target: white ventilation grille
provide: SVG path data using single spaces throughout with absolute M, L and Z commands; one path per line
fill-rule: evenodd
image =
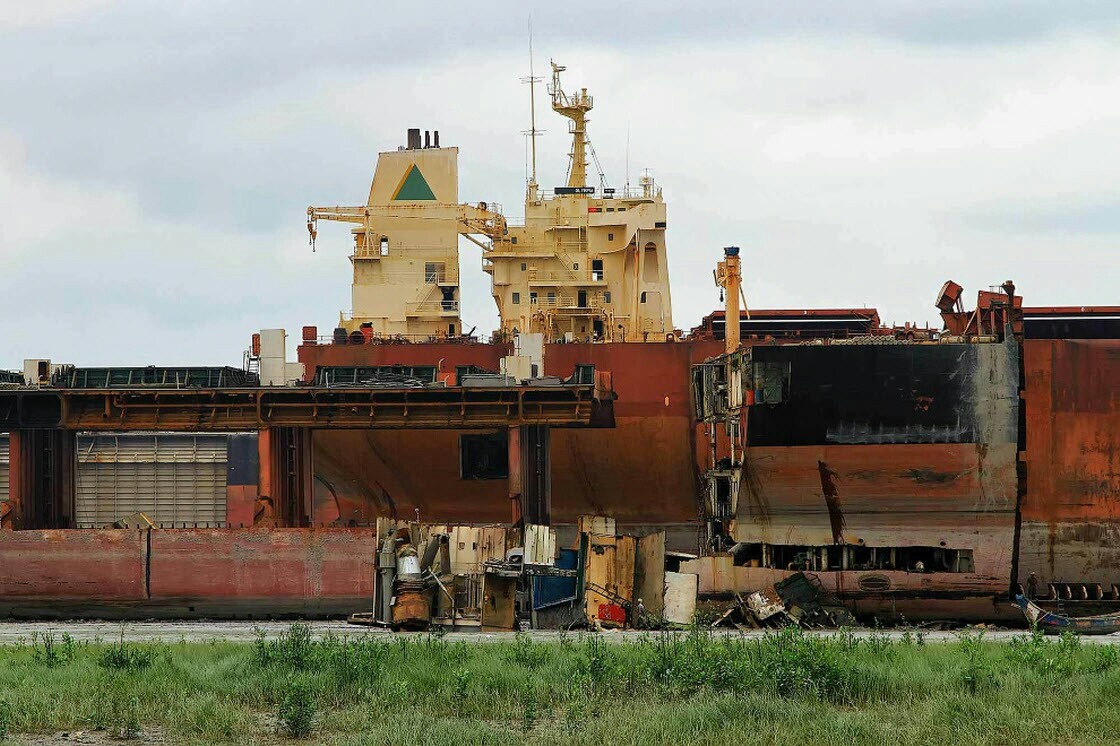
M 82 435 L 78 441 L 77 490 L 75 500 L 76 521 L 78 528 L 97 528 L 109 526 L 123 518 L 142 512 L 156 524 L 164 526 L 224 526 L 226 515 L 227 438 L 223 435 L 195 435 L 181 434 L 137 435 Z

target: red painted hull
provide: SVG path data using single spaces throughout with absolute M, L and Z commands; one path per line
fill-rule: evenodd
M 742 493 L 736 530 L 743 541 L 820 546 L 831 544 L 839 524 L 845 542 L 884 546 L 975 547 L 971 573 L 892 574 L 890 592 L 861 592 L 859 572 L 821 573 L 863 610 L 905 609 L 906 618 L 1006 618 L 1009 586 L 1033 571 L 1039 581 L 1120 583 L 1120 388 L 1120 341 L 1028 340 L 1024 345 L 1027 485 L 1016 516 L 1016 448 L 1008 442 L 982 448 L 971 442 L 751 446 L 747 455 L 749 482 Z M 373 545 L 370 529 L 331 529 L 0 532 L 0 564 L 11 569 L 0 582 L 0 614 L 227 616 L 342 613 L 365 607 L 371 597 Z M 589 513 L 614 515 L 621 528 L 669 528 L 671 546 L 695 552 L 701 477 L 707 463 L 707 434 L 692 416 L 690 366 L 723 351 L 720 342 L 694 340 L 680 343 L 549 345 L 545 355 L 545 374 L 567 376 L 582 362 L 612 373 L 617 398 L 613 430 L 555 430 L 552 437 L 553 517 L 562 527 Z M 318 524 L 365 524 L 387 515 L 437 522 L 503 522 L 511 516 L 507 481 L 461 479 L 458 432 L 317 432 L 313 440 L 316 483 L 312 520 Z M 303 346 L 299 355 L 311 375 L 316 365 L 439 364 L 444 375 L 465 364 L 496 371 L 506 346 L 448 344 Z M 253 488 L 231 487 L 231 515 L 250 523 Z M 767 569 L 736 568 L 729 573 L 763 577 Z
M 1052 582 L 1078 584 L 1088 582 L 1103 584 L 1106 588 L 1120 582 L 1120 340 L 1026 340 L 1025 345 L 1025 395 L 1027 430 L 1027 489 L 1022 504 L 1019 575 L 1021 583 L 1034 571 L 1040 585 Z

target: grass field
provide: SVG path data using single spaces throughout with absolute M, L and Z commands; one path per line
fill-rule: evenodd
M 50 743 L 51 734 L 76 730 L 163 743 L 282 743 L 297 735 L 312 743 L 365 744 L 721 744 L 956 744 L 1115 743 L 1120 735 L 1120 648 L 1081 644 L 1077 638 L 1049 639 L 1028 635 L 995 644 L 974 633 L 946 643 L 928 643 L 919 633 L 858 639 L 844 632 L 820 638 L 791 629 L 752 639 L 715 637 L 702 632 L 673 636 L 654 633 L 638 641 L 609 645 L 596 635 L 574 635 L 546 644 L 523 636 L 509 642 L 470 645 L 434 636 L 417 638 L 363 637 L 312 639 L 306 626 L 294 625 L 284 636 L 255 643 L 87 644 L 47 635 L 0 649 L 0 728 L 11 742 Z

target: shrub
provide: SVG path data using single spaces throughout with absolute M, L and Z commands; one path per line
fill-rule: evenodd
M 590 634 L 585 637 L 584 648 L 584 657 L 580 662 L 581 671 L 587 676 L 593 686 L 597 686 L 603 682 L 606 677 L 609 667 L 608 653 L 605 642 L 596 634 Z
M 458 717 L 464 713 L 466 704 L 468 699 L 471 675 L 470 671 L 466 669 L 462 669 L 455 673 L 451 701 L 454 714 Z
M 763 681 L 768 681 L 778 695 L 785 697 L 808 697 L 834 701 L 845 701 L 850 699 L 848 672 L 841 664 L 837 654 L 838 648 L 825 639 L 804 633 L 799 627 L 788 627 L 776 633 L 768 633 L 760 644 L 761 662 L 758 672 Z
M 538 705 L 536 697 L 531 690 L 527 690 L 523 693 L 522 700 L 522 708 L 521 729 L 523 733 L 528 733 L 535 727 L 538 717 Z
M 69 634 L 64 634 L 60 643 L 52 631 L 48 631 L 42 635 L 32 633 L 32 652 L 34 660 L 49 668 L 54 668 L 68 663 L 73 659 L 76 647 L 72 638 Z
M 284 734 L 290 738 L 307 738 L 313 730 L 316 711 L 316 705 L 311 688 L 305 680 L 297 676 L 289 680 L 280 700 L 278 719 Z
M 313 654 L 314 643 L 312 639 L 310 625 L 305 623 L 294 623 L 274 641 L 268 641 L 263 630 L 259 628 L 256 631 L 256 638 L 254 642 L 254 661 L 261 666 L 281 665 L 298 671 L 307 670 Z
M 886 633 L 876 626 L 868 636 L 865 641 L 867 648 L 877 656 L 890 659 L 894 657 L 896 652 L 896 645 Z M 909 629 L 904 633 L 903 644 L 907 644 L 911 641 Z
M 109 670 L 134 672 L 148 669 L 152 666 L 158 655 L 157 649 L 153 646 L 126 644 L 123 640 L 117 645 L 103 649 L 98 659 L 98 664 L 103 668 Z
M 118 731 L 120 738 L 128 740 L 134 740 L 139 738 L 141 733 L 140 716 L 140 706 L 138 697 L 132 696 L 123 703 L 118 714 L 118 719 L 119 727 Z
M 519 630 L 515 635 L 515 640 L 513 645 L 505 651 L 505 658 L 511 662 L 529 669 L 535 669 L 543 664 L 547 657 L 547 651 L 543 646 L 534 645 L 530 636 Z
M 1101 644 L 1092 647 L 1092 651 L 1089 662 L 1086 666 L 1087 671 L 1091 673 L 1102 673 L 1115 667 L 1120 661 L 1120 652 L 1114 644 Z
M 1081 644 L 1079 637 L 1065 632 L 1057 642 L 1048 641 L 1041 632 L 1035 629 L 1029 635 L 1013 638 L 1009 644 L 1008 657 L 1015 663 L 1029 667 L 1042 676 L 1052 679 L 1061 679 L 1076 673 L 1078 666 L 1078 654 Z
M 960 646 L 965 655 L 965 663 L 961 671 L 961 681 L 966 690 L 972 695 L 998 687 L 998 681 L 984 655 L 983 640 L 983 632 L 972 634 L 963 631 L 958 636 Z
M 10 730 L 12 715 L 12 706 L 7 700 L 0 700 L 0 742 L 7 740 Z

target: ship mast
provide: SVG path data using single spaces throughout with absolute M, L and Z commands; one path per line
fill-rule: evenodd
M 571 120 L 572 124 L 570 130 L 573 136 L 569 177 L 567 187 L 586 187 L 587 146 L 586 131 L 587 114 L 593 107 L 593 99 L 587 92 L 587 88 L 582 88 L 579 92 L 569 96 L 563 92 L 560 81 L 560 74 L 567 68 L 551 61 L 552 75 L 552 82 L 550 89 L 553 110 Z
M 534 201 L 538 198 L 537 165 L 536 140 L 543 131 L 536 129 L 535 106 L 535 84 L 542 79 L 535 76 L 534 71 L 532 36 L 532 22 L 530 16 L 528 29 L 529 43 L 529 76 L 521 79 L 523 83 L 527 83 L 530 88 L 530 107 L 531 125 L 529 130 L 524 133 L 530 138 L 531 158 L 531 169 L 529 182 L 527 188 L 527 200 Z

